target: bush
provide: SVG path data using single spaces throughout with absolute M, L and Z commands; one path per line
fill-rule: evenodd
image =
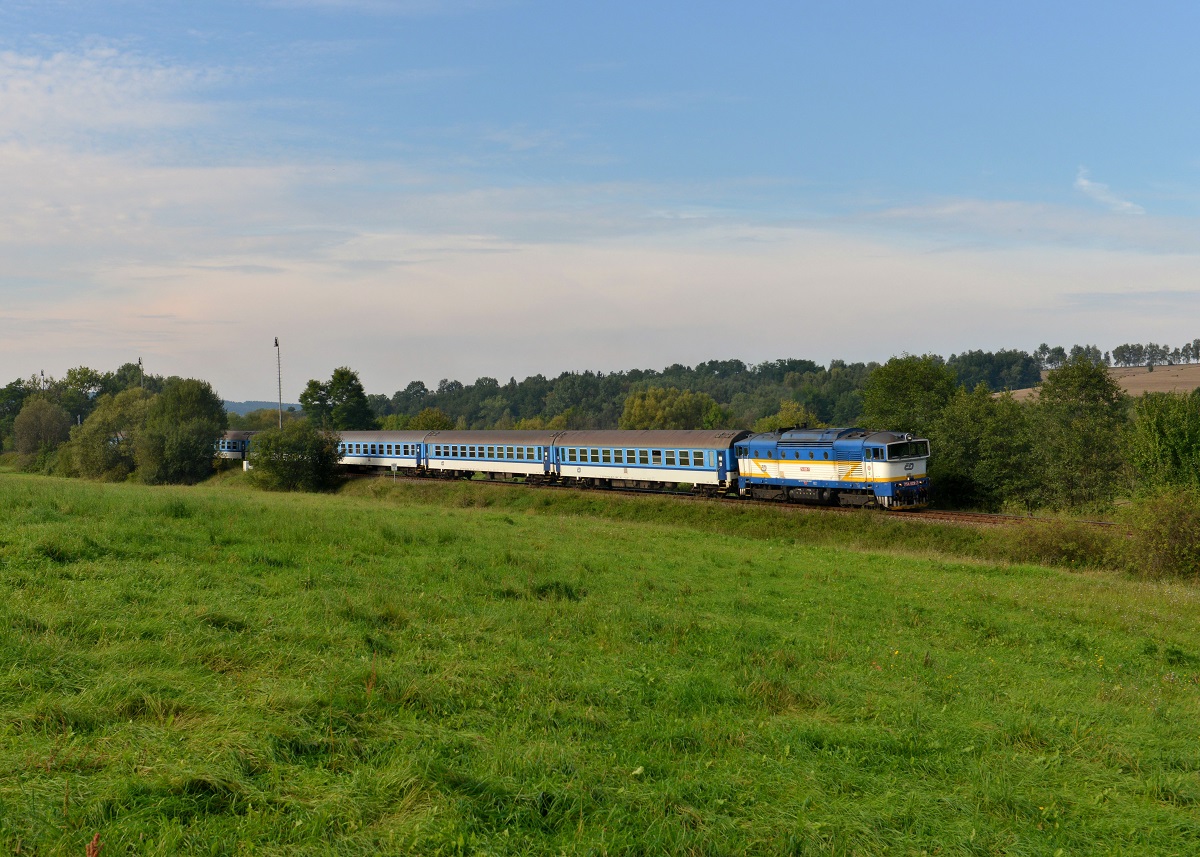
M 252 480 L 260 486 L 269 490 L 294 490 L 315 491 L 326 490 L 335 486 L 339 478 L 338 468 L 339 454 L 337 448 L 339 440 L 338 434 L 320 429 L 306 419 L 285 424 L 283 429 L 269 429 L 254 436 L 249 453 Z
M 1030 523 L 1016 528 L 1012 544 L 1012 558 L 1016 561 L 1071 568 L 1098 568 L 1111 567 L 1115 559 L 1119 563 L 1120 558 L 1119 535 L 1114 533 L 1111 528 L 1102 528 L 1089 524 L 1067 520 L 1061 520 L 1050 523 Z
M 1125 516 L 1132 527 L 1132 537 L 1129 541 L 1128 566 L 1133 573 L 1148 577 L 1180 577 L 1194 579 L 1200 576 L 1200 492 L 1193 488 L 1175 488 L 1160 491 L 1150 496 L 1134 501 Z

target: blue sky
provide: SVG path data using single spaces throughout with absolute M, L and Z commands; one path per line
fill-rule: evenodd
M 83 364 L 105 368 L 141 356 L 154 371 L 208 377 L 227 398 L 271 398 L 274 335 L 284 342 L 286 389 L 345 364 L 359 370 L 370 391 L 390 393 L 408 381 L 655 366 L 723 357 L 886 360 L 891 354 L 1081 342 L 1182 341 L 1196 337 L 1200 138 L 1194 100 L 1200 6 L 1178 3 L 590 3 L 447 0 L 283 0 L 235 3 L 17 2 L 0 6 L 0 373 L 4 379 Z

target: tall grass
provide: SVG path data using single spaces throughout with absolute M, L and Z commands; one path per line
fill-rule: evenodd
M 1200 759 L 1193 740 L 1200 723 L 1200 608 L 1193 588 L 1108 574 L 904 554 L 864 523 L 858 548 L 819 544 L 822 525 L 791 514 L 791 532 L 697 506 L 611 505 L 608 498 L 554 496 L 486 487 L 375 489 L 386 496 L 280 496 L 214 488 L 158 489 L 6 476 L 0 480 L 0 840 L 12 853 L 79 854 L 98 832 L 106 853 L 728 854 L 733 853 L 1194 853 L 1200 846 Z

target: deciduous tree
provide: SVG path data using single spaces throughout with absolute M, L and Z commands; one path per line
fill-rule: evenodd
M 26 399 L 20 412 L 14 421 L 13 429 L 14 447 L 19 454 L 32 456 L 51 451 L 55 449 L 69 438 L 71 419 L 64 409 L 48 401 L 39 394 Z
M 454 428 L 456 422 L 438 408 L 425 408 L 411 419 L 408 426 L 409 430 L 419 431 L 449 430 Z
M 306 414 L 318 427 L 339 430 L 369 430 L 377 427 L 376 419 L 357 373 L 345 366 L 335 369 L 329 381 L 323 383 L 311 379 L 299 397 Z
M 154 395 L 139 387 L 135 387 L 114 395 L 102 395 L 92 413 L 82 425 L 73 431 L 69 445 L 71 459 L 81 475 L 91 478 L 114 481 L 126 479 L 136 468 L 135 449 L 136 436 L 145 424 L 146 410 Z
M 138 434 L 135 446 L 138 474 L 142 481 L 152 484 L 167 483 L 194 483 L 212 474 L 216 445 L 229 422 L 222 400 L 207 382 L 195 379 L 168 379 L 163 391 L 147 406 L 145 427 Z
M 1031 464 L 1038 469 L 1039 492 L 1042 505 L 1073 508 L 1102 506 L 1111 501 L 1126 480 L 1122 439 L 1127 423 L 1128 399 L 1106 368 L 1085 357 L 1079 357 L 1050 372 L 1041 387 L 1032 415 L 1036 441 L 1031 451 Z
M 765 417 L 755 422 L 753 428 L 754 432 L 769 432 L 792 427 L 815 428 L 823 427 L 823 423 L 810 411 L 802 404 L 793 400 L 782 400 L 780 411 L 773 415 Z
M 955 374 L 937 355 L 905 356 L 893 358 L 878 368 L 867 378 L 863 391 L 863 420 L 868 427 L 879 430 L 891 430 L 926 435 L 954 394 L 958 386 Z
M 627 397 L 619 424 L 621 429 L 697 429 L 718 427 L 728 419 L 728 414 L 722 410 L 712 397 L 706 394 L 672 388 L 651 387 L 645 390 L 634 392 Z

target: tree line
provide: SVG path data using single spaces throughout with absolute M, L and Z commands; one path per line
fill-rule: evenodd
M 229 424 L 222 400 L 206 381 L 146 374 L 138 364 L 128 363 L 109 373 L 85 367 L 70 369 L 62 379 L 37 375 L 27 380 L 19 379 L 0 389 L 0 439 L 22 469 L 111 481 L 133 477 L 150 484 L 198 482 L 213 473 L 215 444 Z
M 914 432 L 932 441 L 931 476 L 944 505 L 986 509 L 1101 508 L 1122 495 L 1182 483 L 1200 489 L 1200 394 L 1126 397 L 1106 371 L 1114 353 L 1128 359 L 1125 345 L 1108 354 L 1091 345 L 1051 348 L 1044 345 L 1030 353 L 1017 350 L 897 357 L 884 364 L 788 359 L 752 364 L 733 359 L 613 373 L 565 372 L 552 380 L 537 374 L 520 382 L 481 378 L 469 385 L 443 379 L 433 390 L 416 380 L 390 396 L 367 394 L 355 370 L 339 366 L 327 380 L 310 380 L 299 398 L 304 411 L 285 413 L 285 434 L 302 447 L 326 449 L 336 431 L 378 429 L 663 429 L 742 428 L 761 432 L 795 426 L 855 425 Z M 0 389 L 0 439 L 22 468 L 107 479 L 137 478 L 149 482 L 195 482 L 212 472 L 215 442 L 227 427 L 279 430 L 275 409 L 230 418 L 210 384 L 196 379 L 162 378 L 130 362 L 109 373 L 78 366 L 60 379 L 41 376 L 15 381 Z M 325 476 L 311 474 L 280 487 L 327 484 Z M 1020 400 L 1006 391 L 1035 386 L 1038 393 Z M 264 451 L 276 442 L 268 435 L 260 437 Z M 1196 349 L 1180 347 L 1181 358 Z

